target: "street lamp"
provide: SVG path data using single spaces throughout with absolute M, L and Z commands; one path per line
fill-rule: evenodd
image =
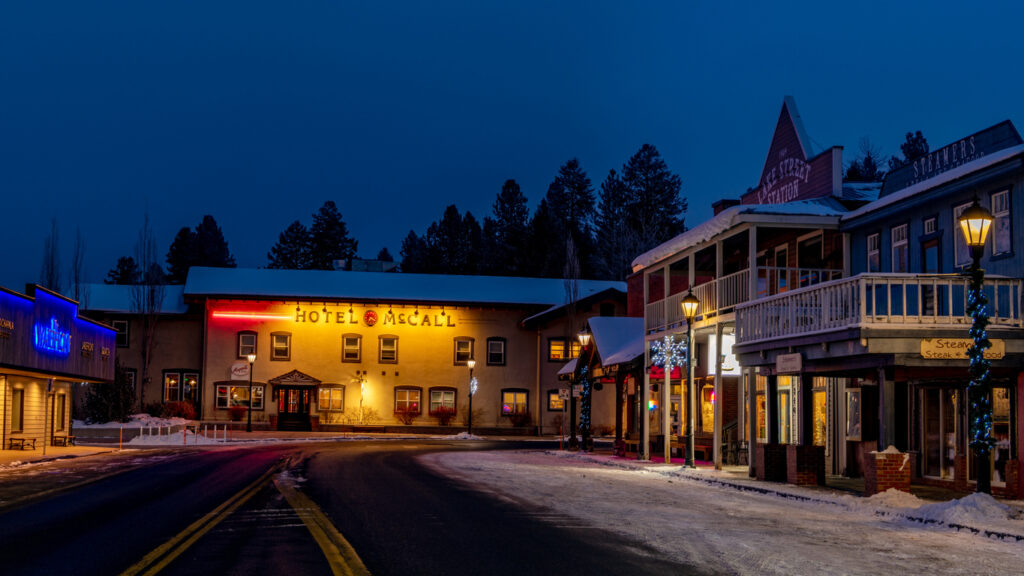
M 581 398 L 580 430 L 582 438 L 582 449 L 586 451 L 592 450 L 592 440 L 590 436 L 591 420 L 591 410 L 592 398 L 591 396 L 592 386 L 587 375 L 589 368 L 586 362 L 585 356 L 592 336 L 585 325 L 577 335 L 581 348 L 577 363 L 581 376 L 582 397 Z
M 472 417 L 473 413 L 472 404 L 473 397 L 476 390 L 476 383 L 473 377 L 473 371 L 476 363 L 474 359 L 470 358 L 466 363 L 469 369 L 469 397 L 468 404 L 468 434 L 472 436 Z
M 991 494 L 990 453 L 994 443 L 992 436 L 992 413 L 990 377 L 989 373 L 990 363 L 984 356 L 984 351 L 991 347 L 986 330 L 989 320 L 987 309 L 988 301 L 983 292 L 984 271 L 979 265 L 988 232 L 994 219 L 990 212 L 981 206 L 975 196 L 974 202 L 958 218 L 965 240 L 971 251 L 972 262 L 967 272 L 970 279 L 967 312 L 973 318 L 969 334 L 974 341 L 968 350 L 970 381 L 968 385 L 969 419 L 969 444 L 974 453 L 977 467 L 977 492 Z
M 695 445 L 695 429 L 696 391 L 691 370 L 693 342 L 693 321 L 700 303 L 699 299 L 692 294 L 692 287 L 681 301 L 682 311 L 687 321 L 686 377 L 688 398 L 687 421 L 687 433 L 688 445 L 684 465 L 688 467 L 694 467 Z
M 249 372 L 248 407 L 248 414 L 246 431 L 251 433 L 252 429 L 251 427 L 252 417 L 253 393 L 252 376 L 254 363 L 256 359 L 256 353 L 251 353 L 247 355 L 250 369 Z

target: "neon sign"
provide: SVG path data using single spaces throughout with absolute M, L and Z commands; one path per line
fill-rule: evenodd
M 51 317 L 49 324 L 34 324 L 34 347 L 40 350 L 53 353 L 62 356 L 68 356 L 71 348 L 71 335 L 69 331 L 62 330 L 55 317 Z

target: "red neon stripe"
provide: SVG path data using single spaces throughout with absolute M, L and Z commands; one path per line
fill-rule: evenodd
M 212 316 L 216 318 L 233 318 L 256 319 L 276 320 L 289 318 L 289 315 L 248 312 L 213 312 Z

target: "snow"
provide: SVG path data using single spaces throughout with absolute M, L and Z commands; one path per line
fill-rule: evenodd
M 181 418 L 163 418 L 155 417 L 145 413 L 137 413 L 129 416 L 129 422 L 86 423 L 77 419 L 73 421 L 73 428 L 83 428 L 87 429 L 92 428 L 139 428 L 158 427 L 179 426 L 187 424 L 191 421 Z
M 557 376 L 563 376 L 568 375 L 574 373 L 577 365 L 578 358 L 573 358 L 558 370 Z
M 549 306 L 564 303 L 566 299 L 565 281 L 561 279 L 542 278 L 470 276 L 401 273 L 223 268 L 192 267 L 185 286 L 186 296 L 225 297 L 237 296 L 291 298 L 339 298 L 375 301 L 432 302 L 476 304 L 481 303 Z M 611 281 L 578 280 L 579 299 L 609 289 L 626 292 L 626 283 Z
M 127 314 L 136 313 L 133 309 L 133 294 L 134 286 L 126 285 L 86 284 L 84 292 L 87 296 L 81 306 L 83 310 L 98 312 Z M 189 310 L 184 301 L 184 285 L 165 285 L 160 310 L 161 314 L 184 314 Z
M 437 436 L 431 437 L 432 439 L 445 440 L 485 440 L 484 437 L 479 436 L 465 432 L 462 432 L 454 435 L 444 436 Z
M 595 345 L 604 367 L 608 367 L 633 360 L 644 353 L 643 328 L 643 318 L 616 317 L 592 317 L 588 321 Z
M 422 456 L 421 460 L 438 471 L 502 497 L 564 515 L 650 547 L 673 560 L 711 573 L 753 574 L 1023 574 L 1024 543 L 1012 538 L 985 537 L 985 531 L 1024 537 L 1024 522 L 1016 510 L 985 495 L 973 495 L 953 502 L 933 503 L 893 491 L 867 498 L 828 490 L 754 481 L 739 473 L 680 467 L 591 454 L 501 451 L 497 452 L 438 453 Z

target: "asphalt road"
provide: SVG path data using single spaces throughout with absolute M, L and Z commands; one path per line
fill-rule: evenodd
M 4 574 L 251 574 L 333 574 L 352 564 L 375 575 L 457 575 L 690 574 L 693 569 L 664 561 L 649 550 L 602 530 L 527 504 L 507 502 L 440 476 L 419 464 L 415 456 L 430 451 L 516 447 L 507 443 L 369 441 L 266 446 L 191 452 L 173 458 L 155 457 L 151 465 L 131 469 L 12 508 L 0 509 L 0 571 Z

